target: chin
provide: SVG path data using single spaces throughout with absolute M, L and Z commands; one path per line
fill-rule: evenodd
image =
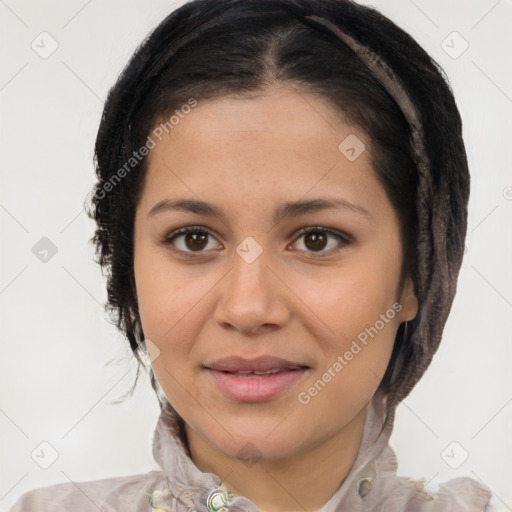
M 263 436 L 256 438 L 251 439 L 248 437 L 240 438 L 235 442 L 231 442 L 218 447 L 228 457 L 239 460 L 249 465 L 258 461 L 275 461 L 289 458 L 296 454 L 298 446 L 303 443 L 299 440 L 285 439 L 281 437 L 271 441 Z
M 273 461 L 288 458 L 303 450 L 308 444 L 315 445 L 315 440 L 310 438 L 306 432 L 295 425 L 279 425 L 282 418 L 277 421 L 264 420 L 263 425 L 256 425 L 254 420 L 251 425 L 246 424 L 234 429 L 232 425 L 225 430 L 219 427 L 213 432 L 210 426 L 207 430 L 206 440 L 218 450 L 231 458 L 243 461 L 247 461 L 248 465 L 257 460 L 264 461 Z

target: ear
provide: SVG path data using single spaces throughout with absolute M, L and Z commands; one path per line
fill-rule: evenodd
M 414 284 L 411 278 L 407 277 L 405 281 L 400 299 L 400 304 L 402 304 L 402 308 L 400 312 L 400 317 L 403 322 L 411 320 L 415 318 L 418 312 L 418 301 L 414 289 Z

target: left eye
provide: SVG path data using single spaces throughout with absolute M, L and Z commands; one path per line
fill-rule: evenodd
M 332 253 L 337 252 L 350 243 L 349 237 L 335 231 L 317 226 L 304 229 L 299 232 L 297 240 L 304 238 L 303 243 L 306 248 L 306 252 L 320 253 Z M 175 231 L 165 238 L 164 244 L 174 246 L 178 251 L 187 253 L 188 252 L 196 253 L 203 252 L 208 248 L 208 237 L 215 237 L 208 229 L 197 227 L 186 227 Z M 335 239 L 339 240 L 326 249 L 329 239 Z M 216 248 L 223 248 L 220 244 Z
M 182 243 L 184 240 L 185 248 L 177 247 L 178 250 L 184 252 L 189 252 L 185 249 L 190 249 L 194 252 L 204 252 L 202 251 L 208 244 L 208 238 L 209 236 L 213 237 L 212 233 L 204 228 L 190 227 L 182 228 L 172 233 L 164 240 L 167 245 L 172 245 L 177 246 L 175 240 L 178 239 L 183 238 Z
M 350 241 L 348 237 L 335 231 L 317 226 L 310 228 L 305 228 L 299 232 L 299 239 L 303 237 L 304 239 L 304 245 L 314 253 L 322 252 L 323 253 L 335 253 L 339 251 L 345 246 L 349 245 Z M 331 246 L 328 250 L 324 250 L 327 244 L 329 238 L 334 238 L 338 240 L 338 243 L 331 244 Z

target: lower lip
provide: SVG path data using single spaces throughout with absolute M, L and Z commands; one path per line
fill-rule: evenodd
M 243 402 L 257 402 L 269 400 L 288 389 L 299 381 L 308 369 L 288 370 L 266 376 L 250 375 L 252 376 L 241 376 L 229 373 L 207 369 L 209 374 L 220 390 L 224 395 L 233 400 Z

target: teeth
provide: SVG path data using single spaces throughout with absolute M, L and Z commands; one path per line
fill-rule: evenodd
M 278 369 L 274 369 L 266 371 L 254 371 L 253 373 L 256 375 L 268 375 L 277 373 L 281 370 L 277 368 Z
M 255 375 L 262 376 L 271 375 L 279 372 L 282 370 L 279 368 L 269 370 L 265 371 L 239 370 L 241 371 L 231 372 L 227 372 L 230 373 L 242 375 L 250 375 L 254 374 Z

